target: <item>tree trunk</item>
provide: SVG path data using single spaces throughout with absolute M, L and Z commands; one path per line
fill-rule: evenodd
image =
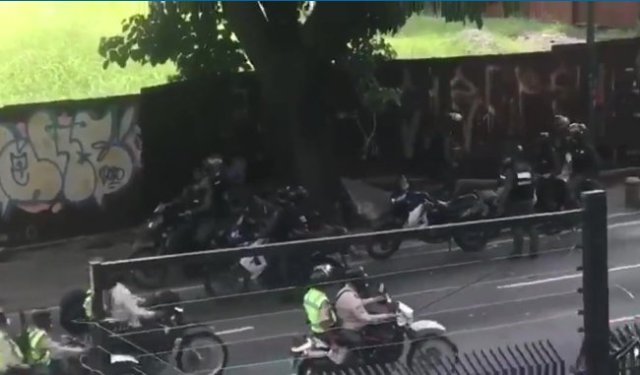
M 328 121 L 331 109 L 326 105 L 328 65 L 316 64 L 301 52 L 283 55 L 269 67 L 260 71 L 265 108 L 274 134 L 277 166 L 280 175 L 286 177 L 290 182 L 302 184 L 309 190 L 315 201 L 325 207 L 336 198 L 339 187 L 339 180 L 335 168 L 335 161 L 333 149 L 332 124 Z

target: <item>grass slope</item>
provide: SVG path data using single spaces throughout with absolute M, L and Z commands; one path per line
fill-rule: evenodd
M 167 76 L 175 72 L 175 67 L 171 64 L 154 68 L 132 64 L 123 69 L 111 67 L 106 71 L 102 69 L 102 60 L 97 52 L 98 42 L 101 36 L 112 35 L 120 30 L 121 20 L 132 14 L 146 11 L 146 2 L 94 2 L 84 1 L 62 2 L 36 2 L 0 1 L 0 105 L 116 95 L 139 92 L 140 88 L 164 83 Z M 516 19 L 487 20 L 485 28 L 477 31 L 473 25 L 447 24 L 441 20 L 425 17 L 413 17 L 401 31 L 389 40 L 401 58 L 443 57 L 469 54 L 508 53 L 539 50 L 548 48 L 548 39 L 567 34 L 571 36 L 581 32 L 570 27 Z M 605 37 L 631 36 L 636 35 L 636 31 L 618 32 L 609 32 Z M 533 37 L 523 38 L 525 31 Z

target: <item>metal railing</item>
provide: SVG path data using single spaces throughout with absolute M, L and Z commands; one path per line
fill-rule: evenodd
M 411 367 L 401 362 L 381 365 L 368 365 L 343 369 L 335 371 L 324 372 L 325 375 L 378 374 L 417 375 L 515 375 L 565 375 L 566 371 L 565 362 L 550 341 L 540 341 L 517 345 L 511 345 L 501 348 L 476 351 L 462 354 L 456 359 L 447 357 L 417 362 Z
M 364 245 L 380 241 L 413 240 L 434 236 L 450 236 L 459 231 L 488 230 L 502 229 L 517 226 L 529 226 L 552 222 L 578 224 L 582 223 L 583 266 L 577 268 L 583 271 L 584 303 L 585 341 L 585 350 L 587 366 L 590 375 L 608 375 L 610 370 L 607 365 L 609 352 L 607 243 L 607 214 L 606 195 L 604 191 L 600 190 L 582 194 L 583 208 L 569 211 L 509 217 L 416 228 L 384 231 L 270 244 L 252 247 L 222 249 L 106 262 L 94 262 L 90 264 L 91 287 L 94 293 L 93 306 L 93 315 L 99 319 L 105 316 L 103 300 L 104 285 L 109 275 L 138 269 L 142 270 L 162 266 L 172 266 L 197 263 L 201 264 L 214 263 L 218 257 L 234 256 L 239 259 L 243 257 L 265 255 L 294 250 L 298 252 L 311 252 L 321 249 L 329 249 L 352 245 Z M 496 366 L 509 367 L 518 354 L 523 358 L 522 363 L 536 365 L 544 365 L 545 361 L 540 362 L 533 358 L 548 358 L 557 354 L 546 342 L 543 346 L 532 346 L 524 351 L 515 346 L 511 351 L 515 350 L 513 356 L 509 349 L 485 352 L 478 354 L 494 360 L 486 363 L 484 368 L 501 368 Z M 467 360 L 469 370 L 477 368 L 479 362 Z M 474 371 L 466 373 L 487 374 L 501 373 Z M 561 374 L 564 372 L 535 372 L 538 373 Z M 531 372 L 514 372 L 526 374 Z

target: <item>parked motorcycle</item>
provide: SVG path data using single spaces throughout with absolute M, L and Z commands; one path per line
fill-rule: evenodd
M 438 322 L 429 320 L 415 320 L 413 309 L 402 302 L 393 301 L 385 291 L 384 284 L 380 284 L 379 293 L 386 297 L 385 301 L 372 307 L 372 313 L 394 312 L 398 315 L 395 321 L 368 327 L 363 331 L 363 347 L 349 349 L 325 342 L 314 336 L 305 337 L 304 344 L 291 348 L 292 360 L 292 367 L 295 374 L 301 375 L 337 372 L 350 373 L 350 369 L 365 365 L 383 365 L 399 361 L 406 350 L 405 362 L 411 369 L 419 362 L 434 367 L 447 362 L 442 360 L 447 357 L 453 360 L 457 360 L 458 348 L 446 335 L 446 328 Z
M 426 226 L 477 220 L 488 218 L 494 215 L 495 209 L 492 204 L 491 198 L 486 198 L 479 192 L 464 195 L 456 197 L 449 201 L 444 201 L 436 199 L 431 195 L 425 192 L 410 192 L 411 198 L 400 201 L 392 197 L 392 210 L 390 215 L 382 220 L 382 224 L 375 227 L 374 231 L 379 231 Z M 439 243 L 453 240 L 465 252 L 475 252 L 483 250 L 488 242 L 495 234 L 482 230 L 461 230 L 453 233 L 452 237 L 430 236 L 425 236 L 422 240 L 429 243 Z M 373 259 L 380 260 L 388 259 L 399 250 L 401 243 L 400 239 L 391 241 L 384 241 L 367 245 L 367 252 Z

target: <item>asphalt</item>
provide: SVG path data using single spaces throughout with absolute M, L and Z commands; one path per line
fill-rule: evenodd
M 450 336 L 464 352 L 540 340 L 550 340 L 569 364 L 575 360 L 582 337 L 577 331 L 582 322 L 577 313 L 582 304 L 577 290 L 581 283 L 581 275 L 575 271 L 581 262 L 581 251 L 573 248 L 580 239 L 579 233 L 568 233 L 558 237 L 544 238 L 538 259 L 506 259 L 511 248 L 509 240 L 499 241 L 483 252 L 475 254 L 463 253 L 456 249 L 452 251 L 441 245 L 409 244 L 389 261 L 377 262 L 362 258 L 355 262 L 363 265 L 372 278 L 385 283 L 389 292 L 396 298 L 415 308 L 418 317 L 438 320 L 448 328 Z M 213 327 L 228 344 L 231 358 L 225 374 L 290 374 L 288 350 L 293 338 L 305 333 L 304 319 L 298 303 L 284 303 L 279 292 L 265 292 L 229 299 L 207 299 L 199 286 L 181 286 L 177 289 L 185 300 L 193 300 L 185 306 L 190 319 Z M 20 253 L 0 266 L 0 303 L 9 311 L 56 305 L 65 290 L 88 285 L 87 260 L 99 255 L 109 259 L 117 259 L 129 254 L 128 245 L 117 245 L 80 251 L 71 242 L 62 248 Z M 639 309 L 636 298 L 640 291 L 640 256 L 635 245 L 640 236 L 640 213 L 623 210 L 621 194 L 614 190 L 609 196 L 609 227 L 610 314 L 613 325 L 633 321 Z

